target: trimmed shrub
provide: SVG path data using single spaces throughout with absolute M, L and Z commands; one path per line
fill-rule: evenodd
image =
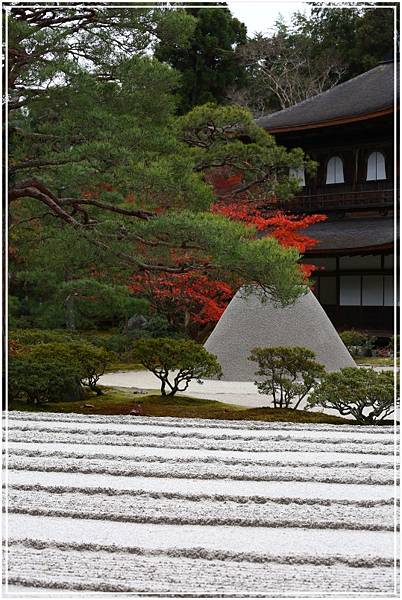
M 195 379 L 202 384 L 201 378 L 210 377 L 221 377 L 222 373 L 216 357 L 208 352 L 204 347 L 191 340 L 176 340 L 168 338 L 157 338 L 155 339 L 143 339 L 136 342 L 133 351 L 133 359 L 144 365 L 149 370 L 161 381 L 161 394 L 172 396 L 179 391 L 186 391 L 191 380 Z M 170 389 L 168 395 L 166 389 Z
M 10 294 L 8 297 L 8 320 L 9 326 L 14 327 L 18 326 L 19 319 L 21 315 L 21 302 L 19 298 Z
M 120 356 L 127 352 L 133 347 L 133 340 L 129 336 L 122 334 L 115 334 L 110 337 L 104 341 L 104 345 L 106 349 L 110 351 L 115 353 Z
M 343 342 L 349 351 L 353 356 L 370 356 L 373 348 L 377 338 L 369 335 L 352 329 L 351 330 L 344 331 L 339 334 Z
M 30 353 L 22 356 L 10 357 L 8 367 L 8 388 L 10 401 L 17 400 L 23 400 L 35 404 L 51 401 L 70 400 L 77 400 L 83 398 L 83 393 L 77 373 L 72 366 L 67 364 L 59 357 L 55 357 L 44 362 Z
M 301 402 L 309 393 L 326 371 L 323 366 L 315 360 L 315 353 L 304 347 L 274 347 L 272 348 L 254 348 L 249 359 L 258 363 L 258 370 L 254 373 L 259 379 L 255 382 L 260 394 L 272 395 L 274 408 L 291 408 L 296 410 Z
M 161 337 L 173 339 L 183 339 L 183 334 L 175 330 L 175 328 L 169 323 L 167 319 L 159 315 L 155 315 L 147 318 L 147 322 L 144 328 L 145 336 L 143 337 L 156 338 L 161 338 Z
M 11 329 L 9 332 L 9 338 L 14 340 L 25 346 L 31 347 L 38 344 L 49 343 L 66 343 L 72 341 L 74 338 L 69 333 L 64 330 L 52 330 L 30 329 Z
M 352 415 L 359 424 L 370 425 L 380 423 L 394 412 L 394 374 L 390 371 L 377 372 L 369 368 L 365 369 L 349 367 L 336 372 L 326 374 L 321 383 L 314 391 L 308 401 L 309 407 L 318 406 L 337 410 L 341 416 Z
M 69 345 L 70 351 L 74 353 L 75 360 L 78 361 L 81 371 L 81 375 L 80 380 L 83 386 L 87 386 L 98 395 L 102 395 L 103 393 L 97 385 L 99 378 L 104 374 L 107 367 L 114 359 L 114 355 L 103 348 L 92 346 L 94 345 L 83 343 L 75 342 Z
M 128 321 L 123 333 L 133 340 L 141 339 L 156 338 L 183 339 L 183 334 L 175 330 L 175 328 L 170 324 L 166 318 L 159 315 L 146 316 L 142 315 L 133 315 Z
M 40 344 L 33 347 L 31 351 L 31 356 L 37 360 L 41 360 L 45 363 L 52 361 L 52 357 L 56 356 L 60 359 L 73 370 L 81 384 L 88 387 L 99 395 L 103 392 L 97 387 L 97 383 L 101 375 L 103 375 L 108 364 L 113 360 L 114 356 L 103 348 L 100 348 L 84 342 L 71 341 L 73 342 L 61 343 Z

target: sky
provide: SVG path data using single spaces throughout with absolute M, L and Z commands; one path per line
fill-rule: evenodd
M 296 2 L 292 0 L 227 0 L 227 3 L 233 15 L 241 21 L 247 26 L 248 35 L 251 37 L 256 32 L 266 33 L 273 28 L 273 27 L 281 14 L 287 23 L 291 16 L 294 12 L 308 12 L 308 6 L 306 2 Z

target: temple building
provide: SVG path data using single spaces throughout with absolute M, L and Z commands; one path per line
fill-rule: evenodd
M 305 232 L 319 243 L 305 256 L 304 261 L 319 266 L 313 277 L 315 281 L 314 292 L 328 316 L 338 331 L 353 328 L 384 337 L 392 335 L 394 328 L 394 307 L 394 282 L 395 208 L 399 199 L 399 163 L 395 163 L 397 104 L 394 62 L 384 62 L 371 70 L 331 89 L 289 108 L 257 119 L 257 124 L 275 136 L 277 143 L 288 148 L 301 147 L 318 165 L 316 173 L 311 177 L 301 169 L 290 174 L 299 180 L 300 191 L 291 201 L 275 203 L 272 208 L 302 214 L 324 213 L 328 217 L 327 221 L 313 225 Z

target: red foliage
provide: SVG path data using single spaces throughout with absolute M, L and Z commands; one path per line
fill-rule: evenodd
M 222 215 L 230 219 L 242 222 L 256 228 L 257 231 L 273 237 L 284 247 L 296 247 L 302 255 L 316 245 L 317 241 L 301 232 L 313 224 L 327 219 L 326 215 L 318 214 L 306 216 L 301 216 L 286 214 L 282 211 L 270 212 L 261 209 L 262 200 L 251 200 L 245 192 L 234 196 L 233 191 L 241 182 L 241 176 L 229 176 L 222 171 L 209 176 L 209 181 L 220 199 L 212 207 L 212 212 Z M 299 266 L 307 278 L 317 268 L 313 265 L 303 264 Z
M 213 172 L 209 173 L 206 178 L 209 183 L 213 186 L 214 190 L 218 196 L 229 193 L 237 186 L 241 183 L 242 179 L 241 175 L 237 174 L 233 175 L 226 174 L 223 169 L 217 170 Z
M 81 194 L 83 198 L 88 199 L 95 199 L 99 196 L 98 195 L 95 191 L 91 190 L 86 190 L 81 193 Z
M 211 211 L 216 214 L 220 214 L 230 219 L 243 222 L 243 223 L 254 226 L 259 232 L 265 229 L 267 225 L 267 219 L 262 216 L 261 212 L 254 203 L 245 200 L 241 201 L 228 203 L 223 202 L 219 202 L 212 205 Z
M 180 274 L 152 273 L 146 272 L 134 275 L 130 289 L 134 292 L 146 297 L 155 311 L 165 315 L 172 324 L 182 324 L 186 314 L 188 320 L 199 325 L 217 322 L 234 294 L 231 287 L 222 281 L 216 281 L 197 271 Z M 246 194 L 240 194 L 235 197 L 231 193 L 241 182 L 241 175 L 226 175 L 221 172 L 207 177 L 220 199 L 212 207 L 212 212 L 254 227 L 257 231 L 276 238 L 280 244 L 286 247 L 295 247 L 302 253 L 311 248 L 318 242 L 301 232 L 312 224 L 326 220 L 326 215 L 297 216 L 278 212 L 267 214 L 258 206 L 262 202 L 250 201 Z M 315 268 L 313 265 L 299 265 L 307 279 Z M 191 256 L 184 256 L 182 251 L 176 257 L 172 251 L 171 256 L 178 265 L 185 259 L 190 260 Z
M 267 235 L 275 237 L 282 246 L 289 247 L 296 247 L 301 253 L 313 247 L 318 241 L 308 236 L 300 234 L 300 230 L 304 230 L 313 224 L 327 219 L 326 215 L 321 214 L 301 216 L 286 214 L 282 211 L 277 211 L 273 214 L 267 215 L 257 206 L 256 202 L 245 200 L 235 202 L 221 202 L 215 203 L 212 207 L 212 212 L 223 215 L 230 219 L 239 221 L 253 226 L 259 231 L 265 231 Z
M 315 223 L 325 221 L 328 216 L 320 214 L 299 217 L 295 215 L 287 215 L 282 212 L 278 211 L 275 215 L 267 219 L 266 223 L 269 230 L 268 234 L 277 239 L 280 244 L 286 247 L 296 247 L 302 254 L 317 244 L 317 240 L 306 235 L 301 234 L 300 231 L 305 229 Z
M 10 244 L 9 243 L 8 250 L 8 255 L 10 259 L 14 259 L 18 257 L 18 251 L 16 245 Z
M 269 216 L 264 216 L 263 212 L 257 207 L 255 203 L 247 201 L 242 201 L 234 203 L 217 203 L 213 205 L 212 211 L 218 214 L 221 214 L 231 219 L 240 221 L 253 226 L 260 232 L 265 232 L 266 235 L 274 237 L 283 247 L 296 247 L 302 255 L 317 244 L 317 240 L 300 232 L 313 224 L 327 219 L 326 215 L 319 214 L 304 216 L 299 216 L 285 213 L 281 211 L 277 211 Z M 301 264 L 300 268 L 308 279 L 309 275 L 317 268 L 313 265 Z
M 136 202 L 136 198 L 134 194 L 132 193 L 128 193 L 124 199 L 125 203 L 134 204 Z
M 11 357 L 16 357 L 21 356 L 30 352 L 30 349 L 25 346 L 18 341 L 14 339 L 9 339 L 8 342 L 8 355 Z
M 197 271 L 178 274 L 157 273 L 140 273 L 133 276 L 132 284 L 129 286 L 132 291 L 146 297 L 149 301 L 152 308 L 160 313 L 165 315 L 172 324 L 178 323 L 186 313 L 191 322 L 201 325 L 212 322 L 218 322 L 233 294 L 231 287 L 222 281 L 216 281 Z
M 98 184 L 92 188 L 84 190 L 82 190 L 81 194 L 83 198 L 90 199 L 98 199 L 100 194 L 102 190 L 111 192 L 113 191 L 113 187 L 111 184 L 104 182 Z

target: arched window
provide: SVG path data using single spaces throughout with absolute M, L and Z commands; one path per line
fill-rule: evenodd
M 344 183 L 343 163 L 342 159 L 338 156 L 332 156 L 328 161 L 327 165 L 326 184 Z
M 299 187 L 304 187 L 305 185 L 305 170 L 303 166 L 297 168 L 293 167 L 290 167 L 289 172 L 289 178 L 297 180 Z
M 384 180 L 386 179 L 385 160 L 384 155 L 380 152 L 373 152 L 368 156 L 367 169 L 367 181 Z

